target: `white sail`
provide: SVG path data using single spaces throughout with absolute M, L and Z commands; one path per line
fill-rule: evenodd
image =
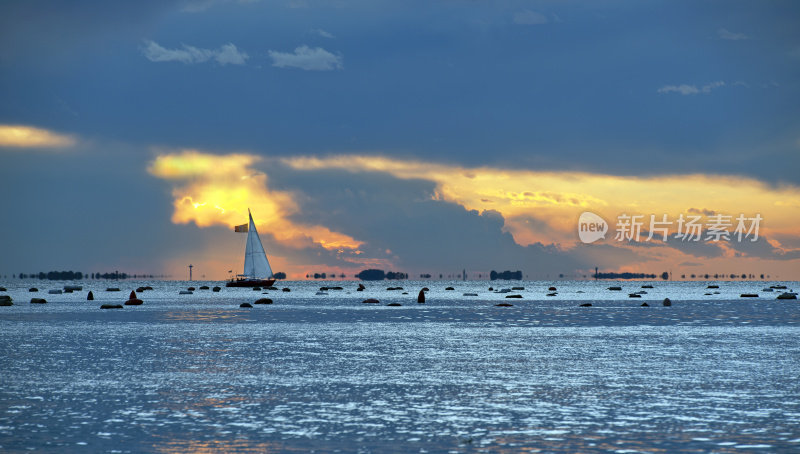
M 244 271 L 243 275 L 255 279 L 269 278 L 273 274 L 264 249 L 257 231 L 251 214 L 249 212 L 249 224 L 244 265 Z

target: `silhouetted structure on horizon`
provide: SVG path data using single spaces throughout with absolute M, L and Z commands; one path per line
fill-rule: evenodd
M 362 280 L 371 281 L 375 281 L 387 279 L 392 280 L 407 279 L 408 277 L 407 273 L 397 272 L 384 272 L 383 270 L 373 269 L 362 270 L 362 271 L 355 275 L 355 277 Z
M 656 274 L 638 273 L 624 272 L 620 273 L 612 272 L 608 272 L 602 273 L 595 270 L 595 279 L 654 279 L 658 277 Z M 669 280 L 669 273 L 665 271 L 666 272 L 661 273 L 660 278 L 664 280 Z
M 507 270 L 499 273 L 494 270 L 490 271 L 490 280 L 495 280 L 499 279 L 504 280 L 522 280 L 522 273 L 520 270 L 512 272 Z

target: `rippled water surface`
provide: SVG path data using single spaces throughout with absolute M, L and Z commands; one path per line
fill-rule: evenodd
M 428 282 L 368 283 L 366 292 L 356 292 L 354 282 L 285 282 L 292 292 L 268 291 L 268 296 L 248 289 L 196 290 L 193 295 L 178 295 L 190 282 L 85 283 L 82 292 L 48 295 L 63 282 L 3 283 L 15 306 L 0 308 L 0 451 L 198 452 L 336 452 L 800 452 L 800 306 L 796 300 L 775 300 L 780 291 L 764 292 L 772 283 L 718 282 L 720 289 L 707 289 L 707 283 L 653 282 L 654 289 L 640 289 L 646 282 Z M 138 294 L 145 304 L 114 310 L 99 310 L 103 302 L 123 303 L 132 287 L 151 285 L 155 290 Z M 267 296 L 275 303 L 239 309 L 239 304 Z M 430 287 L 426 304 L 416 304 L 416 293 L 424 286 Z M 486 290 L 490 287 L 526 287 L 501 294 Z M 29 304 L 32 295 L 48 299 L 47 305 Z M 409 294 L 385 290 L 388 285 L 402 285 Z M 345 287 L 317 295 L 320 285 Z M 361 304 L 368 297 L 380 299 L 380 305 Z M 546 297 L 550 284 L 558 286 L 557 295 Z M 122 292 L 105 292 L 106 285 L 120 286 Z M 38 295 L 27 292 L 32 284 L 41 287 Z M 639 299 L 627 296 L 636 291 L 647 291 Z M 758 293 L 758 298 L 741 298 L 740 293 Z M 609 285 L 622 285 L 623 291 L 607 291 Z M 86 301 L 86 291 L 93 290 L 96 300 Z M 661 304 L 666 296 L 674 302 L 670 308 Z M 796 291 L 799 283 L 783 283 Z

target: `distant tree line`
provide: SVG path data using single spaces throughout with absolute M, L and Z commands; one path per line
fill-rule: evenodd
M 734 274 L 729 275 L 725 274 L 712 274 L 714 275 L 707 274 L 701 275 L 691 274 L 689 277 L 693 279 L 698 278 L 710 279 L 712 277 L 715 279 L 723 279 L 728 278 L 735 279 L 739 278 L 744 279 L 755 279 L 757 275 L 751 274 L 740 274 L 742 275 Z M 771 276 L 763 274 L 760 274 L 760 279 L 768 278 Z M 684 279 L 688 276 L 684 274 L 680 277 Z
M 287 277 L 286 273 L 282 272 L 275 272 L 272 277 L 275 279 L 279 280 L 283 280 L 287 278 Z
M 78 280 L 83 279 L 83 272 L 67 271 L 51 271 L 46 273 L 44 272 L 34 273 L 30 274 L 20 273 L 19 276 L 20 279 L 26 279 L 28 278 L 35 279 L 37 278 L 42 280 L 46 279 L 51 280 Z
M 337 276 L 336 272 L 328 273 L 323 273 L 314 273 L 312 274 L 310 273 L 306 275 L 306 278 L 323 279 L 329 278 L 333 279 L 337 278 Z M 338 277 L 343 279 L 347 277 L 345 274 L 340 274 Z M 279 273 L 282 274 L 285 276 L 285 273 Z
M 116 271 L 112 273 L 93 273 L 92 276 L 93 279 L 117 279 L 115 280 L 122 279 L 127 279 L 128 275 L 125 273 L 120 273 Z
M 362 271 L 355 275 L 356 278 L 367 281 L 377 281 L 386 279 L 393 280 L 408 279 L 408 274 L 401 272 L 391 272 L 393 271 L 386 272 L 382 270 L 374 269 L 361 270 Z
M 86 274 L 76 271 L 51 271 L 46 273 L 44 272 L 34 273 L 28 274 L 19 272 L 18 277 L 22 279 L 59 280 L 81 280 L 85 278 L 98 279 L 116 279 L 114 280 L 133 278 L 154 278 L 154 275 L 140 274 L 130 275 L 116 271 L 112 273 L 96 273 Z M 157 276 L 161 277 L 165 276 Z
M 499 279 L 504 280 L 522 280 L 522 273 L 520 270 L 512 272 L 507 270 L 499 273 L 494 270 L 490 271 L 490 280 L 495 280 Z
M 598 279 L 655 279 L 657 274 L 636 273 L 626 272 L 621 273 L 611 272 L 607 272 L 601 273 L 599 272 L 594 275 Z M 665 271 L 659 276 L 664 280 L 669 280 L 669 273 Z

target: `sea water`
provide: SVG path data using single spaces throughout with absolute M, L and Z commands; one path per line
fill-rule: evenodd
M 83 281 L 83 291 L 50 296 L 46 290 L 72 283 L 40 281 L 3 282 L 15 304 L 0 309 L 0 452 L 401 452 L 800 452 L 800 306 L 796 300 L 775 300 L 780 291 L 764 292 L 773 282 L 558 282 L 416 281 L 370 282 L 362 293 L 352 281 L 280 282 L 291 292 L 243 289 L 197 290 L 191 295 L 178 295 L 189 286 L 218 285 L 212 282 Z M 101 311 L 102 303 L 123 303 L 132 289 L 149 284 L 155 289 L 138 294 L 145 304 Z M 273 298 L 275 304 L 238 307 L 261 297 Z M 425 304 L 415 302 L 422 286 L 430 287 Z M 45 297 L 47 305 L 29 304 L 31 297 Z M 340 286 L 344 289 L 319 293 L 321 286 Z M 494 289 L 525 287 L 502 294 L 487 290 Z M 379 304 L 361 304 L 365 298 L 378 298 Z M 741 298 L 740 293 L 759 293 L 759 298 Z M 548 296 L 550 285 L 558 287 L 556 296 Z M 628 296 L 635 291 L 647 291 L 637 299 Z M 121 292 L 105 292 L 107 286 L 120 287 Z M 623 291 L 608 291 L 611 285 L 622 285 Z M 673 301 L 669 308 L 661 304 L 666 296 Z M 89 289 L 96 300 L 85 300 Z

